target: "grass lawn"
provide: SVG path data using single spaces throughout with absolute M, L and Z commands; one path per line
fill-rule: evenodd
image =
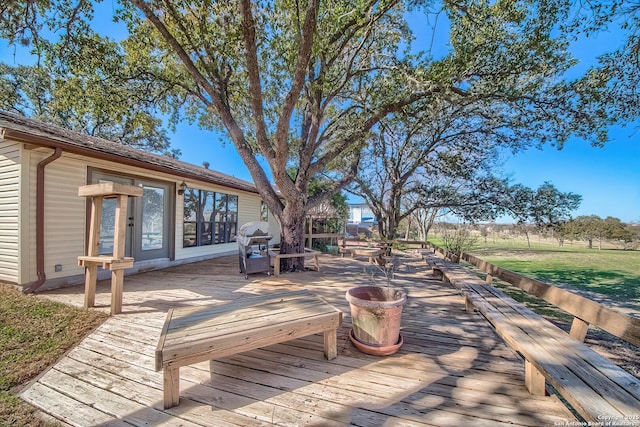
M 606 250 L 590 249 L 575 247 L 560 247 L 550 244 L 534 243 L 530 250 L 524 241 L 520 245 L 490 243 L 478 243 L 470 252 L 489 262 L 533 278 L 563 286 L 596 293 L 621 303 L 640 301 L 640 251 Z
M 34 408 L 15 396 L 22 386 L 60 358 L 65 353 L 96 327 L 106 320 L 108 315 L 104 313 L 79 309 L 33 296 L 25 295 L 9 286 L 0 284 L 0 365 L 0 426 L 40 426 L 46 424 L 35 416 Z

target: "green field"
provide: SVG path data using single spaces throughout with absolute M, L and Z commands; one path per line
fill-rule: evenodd
M 640 310 L 640 251 L 607 250 L 589 249 L 573 246 L 559 247 L 553 244 L 533 242 L 530 249 L 524 241 L 511 240 L 507 242 L 477 242 L 469 252 L 489 262 L 524 275 L 564 287 L 587 292 L 595 296 L 600 296 L 615 301 L 619 304 Z

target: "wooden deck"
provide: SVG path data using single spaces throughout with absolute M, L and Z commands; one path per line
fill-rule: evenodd
M 576 420 L 556 398 L 529 395 L 523 383 L 523 361 L 500 340 L 481 315 L 465 313 L 463 298 L 451 286 L 432 279 L 424 261 L 407 257 L 393 283 L 406 289 L 409 297 L 401 325 L 405 344 L 397 355 L 380 358 L 359 353 L 347 339 L 351 320 L 344 294 L 349 287 L 371 283 L 376 267 L 361 261 L 323 255 L 321 272 L 290 273 L 275 278 L 256 273 L 247 280 L 239 273 L 237 256 L 125 277 L 123 313 L 112 317 L 24 391 L 21 397 L 65 424 L 80 426 L 145 425 L 260 426 L 267 425 L 306 426 L 462 426 L 495 426 L 506 425 L 541 426 L 565 425 Z M 162 373 L 155 371 L 154 351 L 168 308 L 192 305 L 214 304 L 252 295 L 306 287 L 344 312 L 344 326 L 338 330 L 338 358 L 328 361 L 322 356 L 323 339 L 321 334 L 182 368 L 180 406 L 163 410 Z M 82 307 L 84 298 L 81 286 L 43 293 L 46 297 Z M 108 283 L 100 282 L 96 292 L 96 309 L 109 310 Z

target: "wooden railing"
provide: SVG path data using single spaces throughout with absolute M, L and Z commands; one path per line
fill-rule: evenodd
M 571 328 L 570 335 L 579 341 L 584 341 L 589 325 L 593 325 L 636 346 L 640 346 L 640 319 L 626 315 L 599 303 L 566 290 L 535 279 L 529 278 L 490 263 L 468 253 L 461 253 L 461 259 L 475 266 L 487 274 L 485 281 L 489 283 L 496 278 L 519 288 L 575 316 Z M 428 241 L 429 248 L 443 258 L 450 258 L 450 253 Z

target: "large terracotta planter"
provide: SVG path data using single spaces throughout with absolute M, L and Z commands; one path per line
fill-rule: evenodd
M 407 300 L 405 292 L 399 289 L 374 286 L 361 286 L 350 289 L 346 294 L 346 299 L 350 304 L 353 328 L 350 334 L 351 342 L 362 352 L 375 355 L 388 355 L 396 353 L 400 348 L 403 342 L 400 332 L 400 326 L 403 307 Z

